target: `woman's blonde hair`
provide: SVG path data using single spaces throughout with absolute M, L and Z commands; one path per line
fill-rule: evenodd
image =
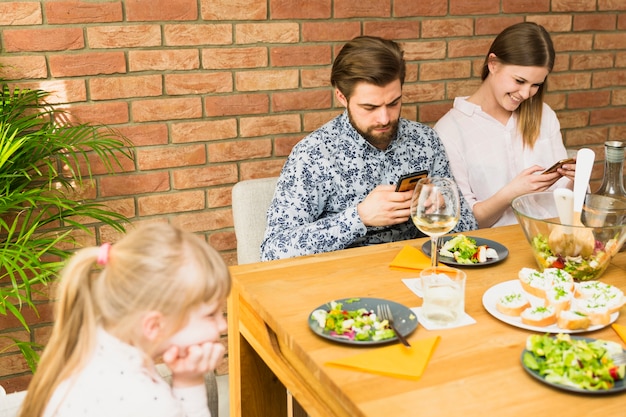
M 220 302 L 225 300 L 230 290 L 230 278 L 228 270 L 220 255 L 203 240 L 194 234 L 182 231 L 166 223 L 155 223 L 138 228 L 130 232 L 107 251 L 105 247 L 92 247 L 79 250 L 69 261 L 62 273 L 57 302 L 55 306 L 55 321 L 50 339 L 31 382 L 20 413 L 21 417 L 41 417 L 49 400 L 59 383 L 83 368 L 94 347 L 97 326 L 114 326 L 118 334 L 131 336 L 136 330 L 137 322 L 131 318 L 142 312 L 156 311 L 175 320 L 176 324 L 167 338 L 183 327 L 191 311 L 202 303 Z M 97 266 L 98 256 L 107 255 L 105 265 Z
M 502 31 L 494 40 L 485 59 L 482 71 L 481 78 L 484 82 L 489 74 L 488 65 L 491 59 L 494 59 L 503 64 L 508 65 L 542 67 L 551 72 L 554 66 L 555 56 L 555 50 L 550 35 L 542 26 L 532 22 L 523 22 L 511 26 Z M 523 138 L 524 145 L 532 148 L 539 135 L 542 116 L 542 110 L 544 93 L 547 87 L 547 79 L 540 85 L 536 94 L 521 103 L 518 109 L 518 125 Z M 491 58 L 491 54 L 495 54 L 495 58 Z

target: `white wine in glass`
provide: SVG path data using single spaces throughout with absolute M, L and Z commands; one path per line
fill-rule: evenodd
M 460 214 L 460 203 L 458 189 L 456 183 L 449 178 L 439 177 L 429 177 L 419 180 L 414 191 L 411 203 L 411 217 L 416 227 L 422 232 L 431 237 L 431 266 L 437 266 L 437 248 L 438 238 L 452 230 L 458 222 Z

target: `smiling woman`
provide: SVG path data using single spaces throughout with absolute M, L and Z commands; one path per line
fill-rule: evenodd
M 516 218 L 510 207 L 511 201 L 519 195 L 561 187 L 571 187 L 575 168 L 573 164 L 562 165 L 553 172 L 542 172 L 556 161 L 567 157 L 560 130 L 560 125 L 555 113 L 543 100 L 549 74 L 554 66 L 555 53 L 550 34 L 541 26 L 528 21 L 508 27 L 496 37 L 485 58 L 481 76 L 482 84 L 470 97 L 456 97 L 454 107 L 436 123 L 435 129 L 439 134 L 448 154 L 454 176 L 464 196 L 470 205 L 480 227 L 502 226 L 516 223 Z

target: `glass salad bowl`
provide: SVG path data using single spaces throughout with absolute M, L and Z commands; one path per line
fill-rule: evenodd
M 552 267 L 563 269 L 571 274 L 576 281 L 585 281 L 598 279 L 607 268 L 612 258 L 622 247 L 626 238 L 626 201 L 606 196 L 587 194 L 578 221 L 576 227 L 561 224 L 552 192 L 539 192 L 519 196 L 512 201 L 512 208 L 531 248 L 540 271 Z

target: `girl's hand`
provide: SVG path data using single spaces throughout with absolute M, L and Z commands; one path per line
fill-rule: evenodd
M 173 346 L 164 352 L 163 357 L 164 363 L 168 366 L 172 373 L 172 386 L 177 387 L 186 387 L 204 384 L 204 375 L 215 370 L 223 358 L 225 353 L 225 348 L 220 342 L 207 342 L 197 345 L 192 345 L 185 348 L 181 348 L 177 346 Z

